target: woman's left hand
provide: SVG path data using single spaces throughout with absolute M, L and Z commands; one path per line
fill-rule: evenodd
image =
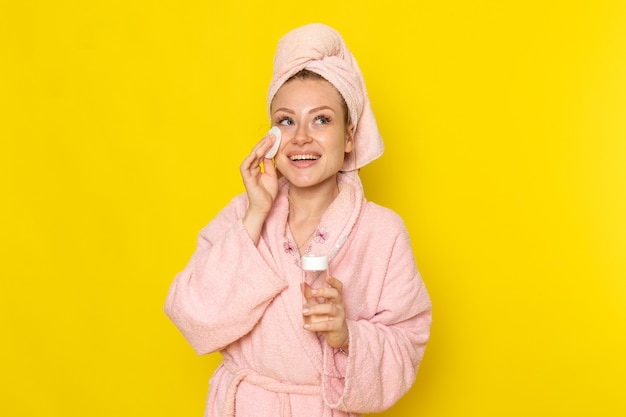
M 345 307 L 342 296 L 343 285 L 341 281 L 333 277 L 327 276 L 325 280 L 330 286 L 314 289 L 307 283 L 302 283 L 302 290 L 306 303 L 303 308 L 304 328 L 309 331 L 318 332 L 323 335 L 327 343 L 334 348 L 342 348 L 347 351 L 348 339 L 348 330 L 345 317 Z

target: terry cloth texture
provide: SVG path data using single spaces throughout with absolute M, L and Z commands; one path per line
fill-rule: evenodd
M 349 110 L 351 120 L 355 125 L 355 150 L 346 156 L 342 171 L 349 171 L 358 169 L 381 156 L 384 150 L 384 146 L 369 99 L 362 74 L 356 60 L 349 50 L 340 34 L 332 28 L 323 24 L 309 24 L 293 30 L 280 39 L 274 59 L 274 71 L 268 94 L 268 115 L 270 112 L 271 102 L 279 89 L 288 79 L 301 70 L 306 69 L 319 74 L 333 85 L 343 97 Z

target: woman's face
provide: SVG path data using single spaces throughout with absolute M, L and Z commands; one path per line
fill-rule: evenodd
M 283 85 L 275 95 L 271 107 L 272 125 L 280 127 L 282 134 L 282 141 L 275 159 L 276 166 L 293 186 L 304 188 L 311 187 L 336 181 L 336 175 L 343 165 L 345 154 L 353 150 L 353 127 L 346 128 L 343 99 L 335 88 L 327 80 L 315 79 L 299 79 L 295 78 Z

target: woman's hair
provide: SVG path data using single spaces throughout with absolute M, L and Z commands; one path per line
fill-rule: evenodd
M 307 69 L 302 69 L 290 77 L 285 83 L 285 84 L 295 79 L 302 80 L 323 80 L 327 82 L 332 85 L 333 84 L 317 73 L 314 72 Z M 338 93 L 341 98 L 342 105 L 344 113 L 344 121 L 347 130 L 351 122 L 350 113 L 346 102 L 344 98 L 338 90 L 333 86 Z

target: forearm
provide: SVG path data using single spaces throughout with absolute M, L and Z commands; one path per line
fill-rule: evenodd
M 267 217 L 268 213 L 261 212 L 248 208 L 242 220 L 243 225 L 255 246 L 258 244 L 265 221 Z
M 219 241 L 198 250 L 194 255 L 185 269 L 179 273 L 170 288 L 165 307 L 165 311 L 197 352 L 203 354 L 218 350 L 247 333 L 258 320 L 269 303 L 288 284 L 269 267 L 249 240 L 241 223 L 234 225 Z

